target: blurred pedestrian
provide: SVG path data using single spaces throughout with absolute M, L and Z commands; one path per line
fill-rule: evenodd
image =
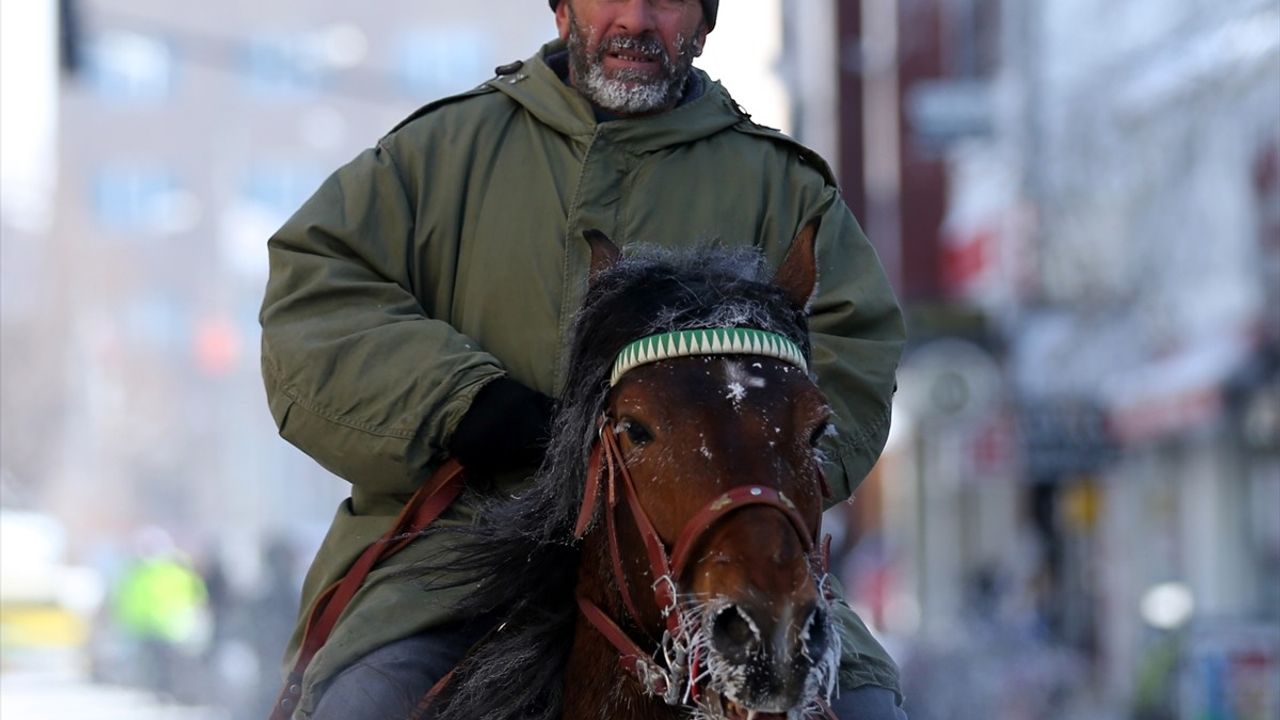
M 167 534 L 159 528 L 149 527 L 139 531 L 135 540 L 136 557 L 123 571 L 111 597 L 111 616 L 116 627 L 137 651 L 143 682 L 160 697 L 175 698 L 182 696 L 188 690 L 181 670 L 189 665 L 182 658 L 197 656 L 208 641 L 209 624 L 206 588 L 200 576 L 178 552 Z

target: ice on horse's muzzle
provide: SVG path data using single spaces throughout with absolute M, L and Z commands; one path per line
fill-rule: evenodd
M 838 655 L 829 613 L 817 599 L 798 608 L 787 608 L 776 617 L 768 602 L 746 602 L 726 604 L 714 611 L 708 619 L 712 670 L 711 691 L 725 701 L 726 717 L 733 717 L 732 708 L 742 708 L 767 713 L 783 713 L 810 704 L 816 695 L 824 695 L 826 678 L 835 668 L 823 666 Z

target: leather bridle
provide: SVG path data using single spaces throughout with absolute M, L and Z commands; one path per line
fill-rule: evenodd
M 607 613 L 581 594 L 577 600 L 581 613 L 618 651 L 621 666 L 637 678 L 646 691 L 663 698 L 670 705 L 685 704 L 698 698 L 699 690 L 694 682 L 700 661 L 696 649 L 681 646 L 681 626 L 692 619 L 682 617 L 678 598 L 677 579 L 682 576 L 700 539 L 727 516 L 745 507 L 762 506 L 778 510 L 794 528 L 807 556 L 817 564 L 820 578 L 825 576 L 829 558 L 829 535 L 814 558 L 818 544 L 818 526 L 810 528 L 791 500 L 782 492 L 756 484 L 733 487 L 706 504 L 688 520 L 670 552 L 641 503 L 611 423 L 607 417 L 601 418 L 589 461 L 583 500 L 574 530 L 575 538 L 581 539 L 591 526 L 602 490 L 605 495 L 604 517 L 613 573 L 626 612 L 638 628 L 645 627 L 624 569 L 616 518 L 619 503 L 626 505 L 643 542 L 653 583 L 654 598 L 667 626 L 659 647 L 667 666 L 663 667 L 654 659 L 659 652 L 646 653 Z M 819 469 L 818 480 L 825 496 L 830 492 Z

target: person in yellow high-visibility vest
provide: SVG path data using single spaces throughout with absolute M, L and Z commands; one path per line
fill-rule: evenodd
M 145 682 L 158 693 L 173 694 L 175 690 L 175 667 L 176 651 L 180 648 L 196 649 L 207 634 L 207 590 L 200 576 L 172 552 L 163 552 L 142 557 L 125 570 L 113 594 L 112 617 L 120 632 L 139 645 L 141 669 L 145 672 Z

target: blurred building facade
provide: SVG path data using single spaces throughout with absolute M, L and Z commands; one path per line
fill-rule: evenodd
M 1276 640 L 1280 586 L 1280 395 L 1280 183 L 1280 3 L 1261 0 L 1221 2 L 1001 2 L 997 0 L 841 1 L 842 170 L 846 193 L 863 218 L 908 306 L 913 340 L 900 382 L 899 437 L 882 470 L 889 546 L 906 568 L 894 598 L 911 610 L 884 620 L 934 646 L 973 642 L 975 591 L 1011 585 L 1006 611 L 1030 607 L 1039 632 L 1075 652 L 1096 669 L 1091 684 L 1113 706 L 1188 716 L 1263 717 L 1276 712 L 1277 695 L 1247 689 L 1280 685 Z M 1157 673 L 1160 647 L 1179 642 L 1179 664 Z M 1236 698 L 1235 715 L 1195 715 L 1220 710 Z
M 51 363 L 67 396 L 56 468 L 40 490 L 60 517 L 83 518 L 83 537 L 117 537 L 139 523 L 164 523 L 186 547 L 199 548 L 221 533 L 228 517 L 251 546 L 270 533 L 294 533 L 307 542 L 315 540 L 345 492 L 342 485 L 278 439 L 265 408 L 258 368 L 257 312 L 266 275 L 265 239 L 325 178 L 423 101 L 469 88 L 491 74 L 493 65 L 524 55 L 545 38 L 528 20 L 551 21 L 543 7 L 502 21 L 454 3 L 385 2 L 362 8 L 339 2 L 234 3 L 185 8 L 166 2 L 98 0 L 74 5 L 79 61 L 62 82 L 56 208 L 46 255 L 59 280 L 44 289 L 66 335 L 49 341 L 64 344 L 66 361 Z

